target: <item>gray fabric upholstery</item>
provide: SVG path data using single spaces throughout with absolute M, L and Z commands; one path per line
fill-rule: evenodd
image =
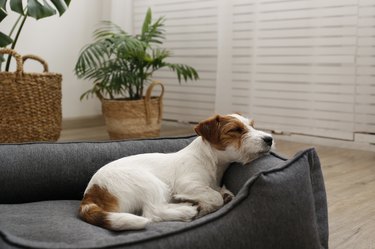
M 326 195 L 319 160 L 314 149 L 307 150 L 298 154 L 290 160 L 286 160 L 274 154 L 266 155 L 245 166 L 233 164 L 224 175 L 223 182 L 237 197 L 218 211 L 189 223 L 179 222 L 166 222 L 151 224 L 144 231 L 112 232 L 83 222 L 77 216 L 79 201 L 86 185 L 93 173 L 107 162 L 128 155 L 149 152 L 168 152 L 177 151 L 192 141 L 192 137 L 183 138 L 95 143 L 73 143 L 6 145 L 0 145 L 0 248 L 154 248 L 271 248 L 328 248 L 328 225 Z
M 81 199 L 84 190 L 89 180 L 98 169 L 109 162 L 123 157 L 141 153 L 156 152 L 160 152 L 164 153 L 177 151 L 189 144 L 195 137 L 187 137 L 185 138 L 176 138 L 130 141 L 100 142 L 49 143 L 35 143 L 0 145 L 0 203 L 19 203 L 46 200 L 73 199 L 77 200 Z

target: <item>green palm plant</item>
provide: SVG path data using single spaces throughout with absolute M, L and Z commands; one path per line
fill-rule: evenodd
M 108 21 L 102 22 L 100 26 L 94 33 L 94 42 L 85 46 L 80 53 L 78 60 L 75 66 L 75 73 L 78 78 L 93 80 L 93 87 L 81 95 L 81 99 L 94 95 L 100 98 L 106 96 L 111 99 L 120 98 L 135 100 L 142 98 L 145 84 L 149 83 L 154 72 L 162 68 L 168 68 L 175 72 L 179 81 L 196 80 L 199 78 L 197 71 L 192 67 L 182 64 L 170 63 L 164 60 L 171 56 L 171 52 L 160 47 L 163 43 L 165 36 L 164 23 L 165 19 L 162 17 L 153 22 L 151 9 L 148 9 L 143 24 L 142 29 L 140 34 L 134 36 L 130 35 L 124 31 L 118 26 Z

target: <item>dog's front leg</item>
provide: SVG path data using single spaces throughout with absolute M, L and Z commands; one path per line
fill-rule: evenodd
M 173 197 L 174 200 L 180 202 L 190 202 L 198 206 L 199 213 L 196 218 L 198 218 L 215 211 L 222 207 L 224 205 L 224 201 L 223 197 L 221 193 L 213 189 L 208 186 L 197 186 L 188 191 L 181 193 L 175 194 Z

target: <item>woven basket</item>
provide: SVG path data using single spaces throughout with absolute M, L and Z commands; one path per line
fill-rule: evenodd
M 0 72 L 0 143 L 14 143 L 36 141 L 55 141 L 60 137 L 62 115 L 61 110 L 61 84 L 62 78 L 61 74 L 49 73 L 47 63 L 42 59 L 33 55 L 27 55 L 22 57 L 12 49 L 0 49 L 0 54 L 11 54 L 16 60 L 17 67 L 15 72 Z M 23 70 L 23 64 L 28 59 L 36 60 L 44 66 L 44 73 L 25 73 Z
M 101 99 L 102 105 L 102 109 L 105 119 L 107 130 L 111 139 L 143 138 L 148 137 L 156 137 L 160 135 L 160 130 L 163 108 L 162 100 L 164 92 L 164 86 L 159 82 L 154 81 L 149 86 L 143 99 L 139 100 L 117 100 Z M 161 94 L 157 97 L 151 97 L 152 89 L 158 85 L 161 87 Z

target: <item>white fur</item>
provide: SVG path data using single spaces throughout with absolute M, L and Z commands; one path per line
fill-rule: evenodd
M 106 189 L 119 200 L 119 213 L 109 213 L 109 220 L 113 230 L 143 229 L 149 222 L 170 221 L 188 221 L 214 211 L 224 205 L 223 192 L 232 194 L 227 190 L 220 187 L 221 178 L 230 163 L 235 161 L 245 163 L 251 161 L 261 153 L 266 153 L 270 149 L 262 141 L 262 137 L 271 135 L 254 129 L 249 124 L 249 120 L 241 116 L 234 114 L 232 116 L 244 123 L 249 130 L 243 140 L 241 148 L 237 149 L 233 146 L 227 147 L 225 151 L 217 150 L 201 137 L 197 137 L 192 143 L 185 148 L 175 153 L 166 154 L 156 153 L 136 155 L 122 158 L 105 165 L 93 176 L 87 187 L 86 191 L 95 184 Z M 190 204 L 195 202 L 197 205 Z M 170 203 L 174 201 L 179 203 Z
M 122 230 L 137 230 L 144 229 L 144 228 L 147 224 L 151 222 L 151 220 L 147 218 L 128 213 L 120 213 L 110 212 L 107 218 L 109 221 L 113 230 L 121 231 Z

